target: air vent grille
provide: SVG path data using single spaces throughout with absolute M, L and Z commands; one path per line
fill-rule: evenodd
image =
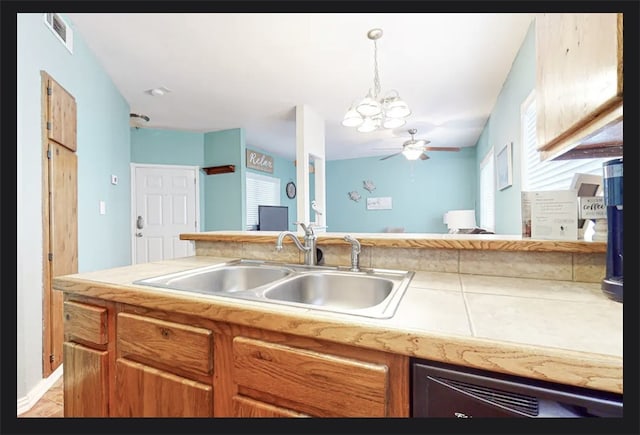
M 511 410 L 531 416 L 537 416 L 539 412 L 539 405 L 538 400 L 534 397 L 526 395 L 504 391 L 493 388 L 489 388 L 448 379 L 434 377 L 434 379 L 475 397 L 484 400 Z
M 44 19 L 45 23 L 57 38 L 72 54 L 73 52 L 73 31 L 59 14 L 55 13 L 44 13 Z

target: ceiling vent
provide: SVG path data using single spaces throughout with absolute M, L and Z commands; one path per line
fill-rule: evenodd
M 68 26 L 64 19 L 60 15 L 56 13 L 44 13 L 44 20 L 46 25 L 54 34 L 61 43 L 68 49 L 70 53 L 73 53 L 73 31 L 70 26 Z

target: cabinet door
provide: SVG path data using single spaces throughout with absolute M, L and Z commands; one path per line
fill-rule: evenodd
M 233 355 L 234 359 L 233 378 L 241 393 L 271 404 L 308 413 L 313 416 L 336 417 L 383 417 L 387 415 L 389 404 L 389 370 L 386 365 L 374 363 L 243 337 L 234 337 L 233 342 Z
M 548 149 L 581 129 L 598 117 L 602 116 L 621 104 L 623 87 L 622 78 L 622 46 L 621 15 L 614 13 L 547 13 L 536 16 L 536 93 L 538 149 L 543 150 Z
M 213 417 L 213 392 L 211 386 L 156 369 L 142 364 L 119 358 L 116 362 L 116 397 L 113 411 L 114 417 Z
M 63 347 L 64 369 L 63 375 L 64 379 L 63 385 L 64 397 L 64 417 L 108 417 L 108 352 L 91 349 L 75 343 L 65 342 Z
M 294 411 L 241 396 L 237 395 L 233 397 L 234 417 L 243 418 L 254 418 L 283 417 L 287 418 L 298 417 L 309 417 L 307 415 Z
M 76 114 L 76 103 L 74 97 L 55 81 L 50 79 L 47 85 L 48 109 L 48 126 L 47 124 L 48 138 L 64 146 L 72 151 L 76 151 L 77 147 L 76 136 L 77 125 Z

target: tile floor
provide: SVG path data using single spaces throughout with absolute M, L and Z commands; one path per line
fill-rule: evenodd
M 61 377 L 42 397 L 30 410 L 22 414 L 18 415 L 18 417 L 34 417 L 63 418 L 63 378 Z

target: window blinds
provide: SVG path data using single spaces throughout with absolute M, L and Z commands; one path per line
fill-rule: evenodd
M 280 178 L 266 176 L 250 172 L 246 172 L 246 224 L 248 229 L 255 229 L 258 224 L 258 205 L 280 205 Z
M 525 100 L 521 111 L 522 145 L 522 191 L 561 190 L 570 189 L 572 179 L 575 173 L 582 173 L 603 176 L 602 163 L 610 159 L 607 158 L 594 158 L 548 161 L 541 162 L 539 153 L 537 149 L 536 122 L 536 110 L 535 97 L 533 93 Z

